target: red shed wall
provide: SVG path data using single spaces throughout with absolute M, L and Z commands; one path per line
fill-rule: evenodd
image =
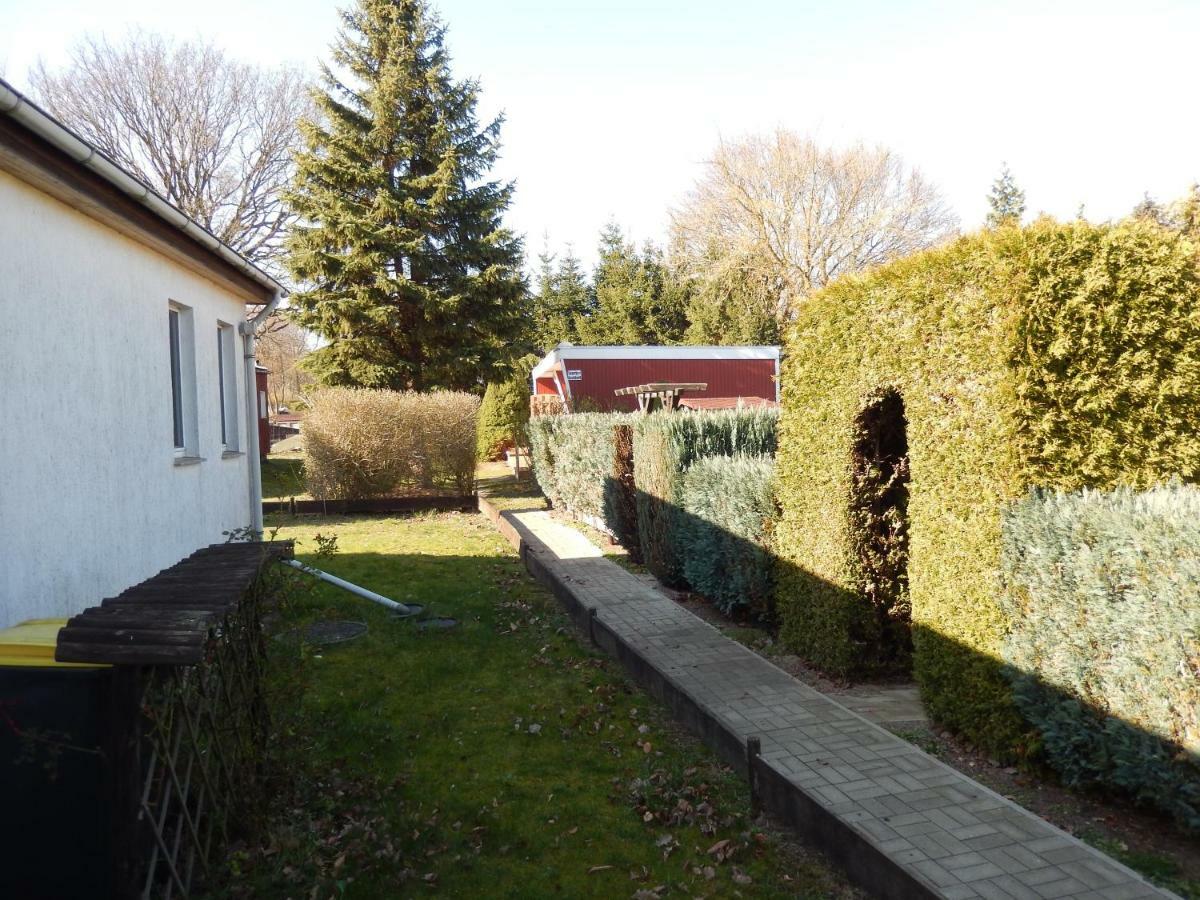
M 260 456 L 265 457 L 270 453 L 271 445 L 268 411 L 268 372 L 257 368 L 256 373 L 256 399 L 258 406 L 258 412 L 259 444 Z
M 614 391 L 620 388 L 655 382 L 702 382 L 708 385 L 705 392 L 690 392 L 685 396 L 722 397 L 759 397 L 774 401 L 776 395 L 774 359 L 657 359 L 568 359 L 562 361 L 563 370 L 581 372 L 581 378 L 569 382 L 573 399 L 590 398 L 602 409 L 637 410 L 637 400 L 633 396 L 615 397 Z

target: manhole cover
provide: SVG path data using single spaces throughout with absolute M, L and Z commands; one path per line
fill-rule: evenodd
M 366 623 L 353 621 L 319 621 L 311 624 L 304 630 L 304 640 L 310 644 L 325 645 L 340 643 L 355 639 L 366 633 L 368 629 Z
M 444 617 L 433 617 L 421 620 L 417 623 L 417 627 L 422 630 L 444 630 L 452 628 L 458 624 L 456 619 Z

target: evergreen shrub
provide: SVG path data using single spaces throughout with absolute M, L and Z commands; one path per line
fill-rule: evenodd
M 530 462 L 536 480 L 541 491 L 552 506 L 560 506 L 562 501 L 556 490 L 555 475 L 555 459 L 553 455 L 554 437 L 559 423 L 565 419 L 562 415 L 538 415 L 532 417 L 527 424 L 526 430 L 530 451 Z
M 1101 785 L 1120 788 L 1167 812 L 1192 829 L 1200 827 L 1200 488 L 1176 485 L 1139 493 L 1124 489 L 1113 492 L 1033 492 L 1007 509 L 1002 520 L 1004 590 L 1001 607 L 1010 624 L 1001 647 L 1018 709 L 1036 729 L 1047 761 L 1072 785 Z
M 560 417 L 552 437 L 555 489 L 566 509 L 575 515 L 588 518 L 596 525 L 605 521 L 605 484 L 612 476 L 615 454 L 614 425 L 631 418 L 629 414 L 599 413 L 576 413 Z
M 609 530 L 627 552 L 632 561 L 641 563 L 641 551 L 637 528 L 637 508 L 633 454 L 633 426 L 630 420 L 613 425 L 613 470 L 604 487 L 604 519 Z
M 1039 221 L 1028 227 L 989 230 L 836 282 L 805 300 L 787 334 L 778 473 L 782 515 L 774 546 L 780 562 L 776 605 L 784 641 L 809 661 L 840 675 L 878 657 L 879 629 L 852 515 L 855 469 L 852 456 L 866 405 L 891 390 L 903 401 L 907 458 L 907 603 L 911 605 L 914 671 L 931 716 L 1000 756 L 1023 751 L 1028 728 L 1017 711 L 999 659 L 1009 620 L 1000 602 L 1001 510 L 1035 486 L 1058 489 L 1147 487 L 1173 476 L 1193 482 L 1200 467 L 1200 294 L 1194 246 L 1178 235 L 1140 221 L 1103 225 Z
M 530 355 L 518 361 L 507 378 L 487 385 L 480 408 L 477 443 L 477 458 L 483 461 L 498 460 L 506 450 L 511 449 L 520 436 L 525 434 L 525 427 L 530 417 L 530 377 L 533 365 L 537 363 L 537 357 Z
M 727 613 L 745 611 L 762 621 L 770 621 L 775 580 L 769 544 L 777 515 L 774 479 L 774 460 L 768 456 L 706 456 L 689 467 L 683 477 L 681 495 L 685 515 L 680 524 L 683 573 L 690 585 Z
M 357 388 L 335 387 L 314 392 L 304 425 L 305 475 L 309 492 L 317 499 L 358 499 L 450 490 L 462 496 L 472 493 L 474 482 L 476 431 L 479 398 L 466 392 L 436 391 L 424 393 Z
M 637 528 L 643 560 L 650 570 L 666 584 L 679 586 L 685 583 L 681 550 L 682 486 L 684 471 L 700 457 L 740 454 L 755 456 L 775 454 L 779 413 L 773 409 L 754 408 L 733 410 L 660 412 L 635 418 L 634 431 L 634 480 L 637 493 Z

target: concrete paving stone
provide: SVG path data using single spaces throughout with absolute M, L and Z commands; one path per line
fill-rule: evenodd
M 1032 868 L 1022 872 L 1010 873 L 1020 882 L 1032 888 L 1047 883 L 1063 878 L 1063 872 L 1056 866 L 1044 866 Z
M 912 868 L 938 887 L 960 886 L 962 883 L 956 876 L 949 872 L 933 859 L 913 862 Z
M 977 865 L 955 870 L 955 874 L 964 881 L 970 883 L 1001 876 L 1006 874 L 1003 869 L 991 862 L 984 861 Z
M 978 893 L 981 898 L 998 898 L 998 900 L 1038 900 L 1038 895 L 1030 888 L 1017 881 L 1010 875 L 1002 875 L 987 880 L 975 882 L 971 885 Z
M 1060 900 L 1068 897 L 1082 890 L 1086 890 L 1086 886 L 1073 878 L 1068 877 L 1034 886 L 1033 890 L 1037 895 L 1045 900 Z
M 965 885 L 951 885 L 942 888 L 940 892 L 941 896 L 950 900 L 970 900 L 979 896 L 976 890 L 972 886 L 964 884 Z
M 967 852 L 943 858 L 939 862 L 946 868 L 952 871 L 956 871 L 965 867 L 976 866 L 988 862 L 984 857 L 973 851 Z

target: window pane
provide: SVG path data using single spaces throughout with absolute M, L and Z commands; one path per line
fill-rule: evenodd
M 225 382 L 225 364 L 224 329 L 218 326 L 217 334 L 218 377 L 219 389 L 220 423 L 222 444 L 227 445 L 226 405 Z
M 182 399 L 179 321 L 179 313 L 175 310 L 169 310 L 169 333 L 172 399 L 173 411 L 173 430 L 174 446 L 181 449 L 184 445 L 184 433 Z

